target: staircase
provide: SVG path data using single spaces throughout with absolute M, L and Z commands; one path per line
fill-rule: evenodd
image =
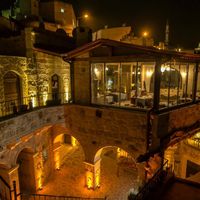
M 132 200 L 142 200 L 159 199 L 155 197 L 155 193 L 158 198 L 158 193 L 160 192 L 163 187 L 165 187 L 165 184 L 168 183 L 169 177 L 171 177 L 169 171 L 165 171 L 164 169 L 168 164 L 168 160 L 167 160 L 154 175 L 144 186 L 138 193 L 136 196 L 131 199 Z

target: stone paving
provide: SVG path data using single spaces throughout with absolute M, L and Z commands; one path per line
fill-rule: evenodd
M 73 150 L 68 156 L 64 164 L 59 171 L 55 171 L 50 178 L 48 183 L 44 186 L 42 190 L 37 193 L 43 194 L 47 194 L 69 196 L 92 197 L 103 197 L 107 196 L 109 200 L 127 200 L 128 192 L 129 194 L 130 189 L 136 187 L 137 181 L 137 171 L 131 168 L 123 166 L 119 166 L 114 158 L 114 156 L 106 154 L 102 155 L 101 168 L 101 185 L 99 189 L 93 190 L 92 189 L 88 190 L 85 186 L 85 170 L 83 160 L 84 156 L 80 148 Z

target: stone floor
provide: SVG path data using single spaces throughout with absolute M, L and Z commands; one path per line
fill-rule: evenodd
M 55 171 L 55 173 L 51 176 L 49 181 L 43 188 L 39 193 L 42 194 L 47 194 L 69 196 L 94 197 L 103 197 L 107 196 L 109 200 L 127 200 L 128 192 L 135 187 L 138 183 L 137 178 L 137 171 L 129 166 L 119 165 L 116 161 L 115 156 L 112 155 L 112 151 L 110 154 L 105 154 L 102 156 L 101 167 L 101 187 L 95 190 L 88 190 L 85 186 L 85 170 L 83 161 L 84 157 L 82 152 L 80 148 L 76 148 L 78 149 L 72 151 L 72 153 L 68 153 L 68 156 L 66 157 L 65 162 L 59 171 Z

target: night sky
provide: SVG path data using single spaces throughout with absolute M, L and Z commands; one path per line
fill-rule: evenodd
M 145 29 L 154 37 L 156 42 L 163 41 L 166 22 L 167 18 L 169 20 L 170 28 L 170 45 L 188 48 L 192 48 L 196 47 L 200 41 L 200 0 L 70 0 L 65 1 L 70 2 L 73 4 L 75 11 L 77 15 L 81 16 L 84 11 L 88 11 L 91 16 L 86 23 L 94 30 L 98 30 L 96 29 L 103 28 L 106 24 L 108 27 L 119 26 L 125 23 L 132 26 L 134 31 L 135 35 L 140 35 Z M 12 2 L 12 0 L 0 0 L 0 6 L 3 6 L 3 1 L 7 2 Z

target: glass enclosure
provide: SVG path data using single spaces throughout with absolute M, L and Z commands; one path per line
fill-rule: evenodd
M 128 62 L 126 63 L 94 63 L 91 65 L 92 89 L 92 103 L 116 106 L 127 107 L 151 108 L 153 103 L 153 93 L 154 77 L 153 79 L 154 74 L 155 62 Z
M 132 107 L 143 108 L 147 109 L 152 107 L 153 103 L 154 91 L 154 76 L 155 62 L 122 62 L 120 63 L 92 63 L 91 65 L 92 103 L 97 104 L 117 106 L 124 107 Z M 161 65 L 161 74 L 160 90 L 159 107 L 160 109 L 179 105 L 187 103 L 192 102 L 193 93 L 193 88 L 195 67 L 195 63 L 186 63 L 174 61 L 170 61 L 165 63 Z M 200 101 L 200 67 L 199 65 L 197 85 L 196 99 Z
M 161 66 L 161 74 L 160 95 L 160 100 L 159 104 L 160 108 L 163 108 L 177 105 L 187 103 L 192 101 L 193 84 L 194 74 L 195 64 L 181 63 L 176 63 L 175 61 L 173 62 L 166 63 Z

